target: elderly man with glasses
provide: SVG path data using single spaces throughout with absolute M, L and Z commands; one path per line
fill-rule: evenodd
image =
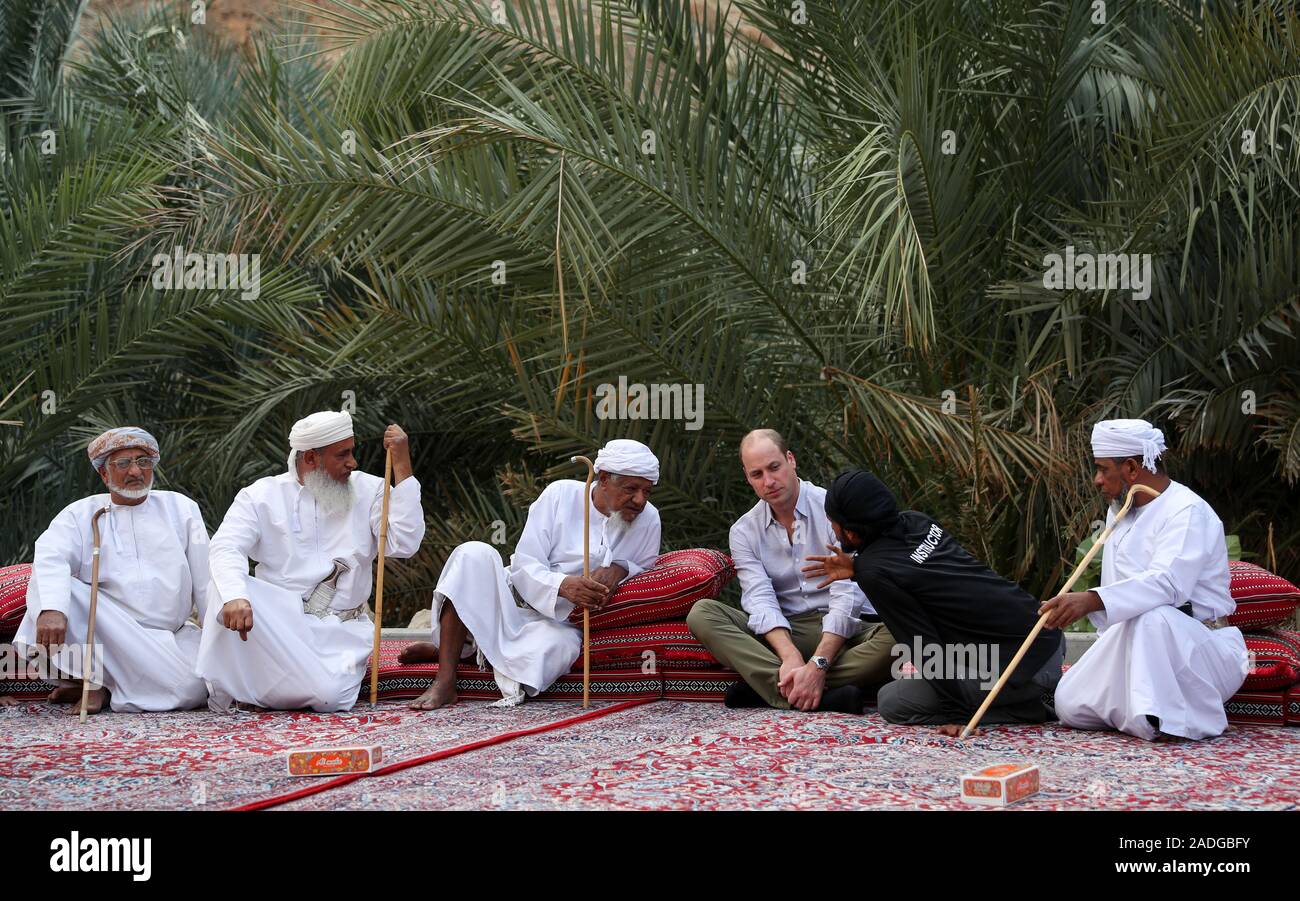
M 97 712 L 108 704 L 114 712 L 162 711 L 203 706 L 207 695 L 204 683 L 193 671 L 201 634 L 189 619 L 192 611 L 205 612 L 208 583 L 208 536 L 198 504 L 183 494 L 153 489 L 154 470 L 160 459 L 158 442 L 144 429 L 125 427 L 108 430 L 89 444 L 88 455 L 108 491 L 76 501 L 62 510 L 36 542 L 26 613 L 13 642 L 20 654 L 49 663 L 51 677 L 61 681 L 48 700 L 67 704 L 80 698 L 83 660 L 81 646 L 86 638 L 93 556 L 92 518 L 99 509 L 108 511 L 99 519 L 100 543 L 99 582 L 89 712 Z

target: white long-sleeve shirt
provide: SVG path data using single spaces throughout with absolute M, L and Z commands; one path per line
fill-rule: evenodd
M 508 579 L 521 598 L 541 614 L 558 621 L 565 621 L 574 608 L 573 603 L 558 595 L 559 586 L 567 576 L 582 575 L 583 542 L 582 529 L 585 481 L 561 480 L 550 484 L 530 507 L 524 529 L 508 567 Z M 610 528 L 609 518 L 599 511 L 592 500 L 585 499 L 590 506 L 590 566 L 592 571 L 615 563 L 627 570 L 629 578 L 651 567 L 659 555 L 661 526 L 658 510 L 650 502 L 625 530 L 620 532 Z
M 253 576 L 306 597 L 333 571 L 333 559 L 342 559 L 349 568 L 339 579 L 330 609 L 344 611 L 365 603 L 370 595 L 382 516 L 383 478 L 354 470 L 349 479 L 355 498 L 351 511 L 327 515 L 319 510 L 311 493 L 289 472 L 264 478 L 239 491 L 211 542 L 210 561 L 212 575 L 222 603 L 247 596 L 246 580 L 250 558 L 258 562 Z M 407 559 L 418 551 L 425 529 L 418 480 L 412 475 L 391 488 L 386 557 Z
M 761 500 L 734 523 L 730 531 L 730 550 L 741 586 L 741 606 L 749 614 L 748 629 L 761 636 L 776 628 L 790 629 L 788 617 L 819 611 L 823 612 L 822 631 L 848 638 L 855 637 L 863 626 L 858 616 L 864 611 L 875 613 L 862 591 L 850 580 L 839 580 L 824 590 L 816 588 L 819 579 L 803 575 L 807 555 L 827 553 L 827 544 L 838 544 L 824 509 L 826 490 L 806 480 L 800 480 L 795 509 L 796 524 L 792 541 L 784 526 L 773 517 L 770 504 Z
M 1227 616 L 1236 609 L 1229 591 L 1230 575 L 1223 525 L 1208 503 L 1184 485 L 1173 481 L 1160 496 L 1141 507 L 1133 507 L 1103 545 L 1101 586 L 1096 590 L 1106 609 L 1088 615 L 1099 631 L 1164 605 L 1178 607 L 1191 602 L 1194 618 L 1202 621 Z M 1114 521 L 1114 510 L 1108 512 L 1107 525 Z
M 110 512 L 99 518 L 101 538 L 100 591 L 146 627 L 175 631 L 182 626 L 196 606 L 201 616 L 206 610 L 209 563 L 209 540 L 200 509 L 193 500 L 177 492 L 154 490 L 137 505 L 110 504 Z M 92 516 L 111 501 L 107 493 L 81 499 L 64 508 L 35 543 L 32 582 L 40 609 L 69 613 L 72 581 L 91 583 L 93 556 Z

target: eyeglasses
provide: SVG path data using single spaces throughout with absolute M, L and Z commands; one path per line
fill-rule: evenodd
M 121 458 L 110 461 L 111 465 L 118 471 L 123 473 L 129 470 L 133 464 L 137 466 L 142 470 L 146 471 L 154 469 L 154 460 L 148 456 L 140 456 L 133 459 L 129 458 Z

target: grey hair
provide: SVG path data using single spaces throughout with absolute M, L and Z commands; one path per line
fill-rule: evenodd
M 299 464 L 307 451 L 298 451 L 291 449 L 289 454 L 286 459 L 287 472 L 296 475 Z M 318 453 L 322 452 L 324 448 L 313 448 L 312 450 Z
M 634 478 L 643 478 L 643 477 L 622 473 L 618 473 L 607 470 L 601 470 L 596 473 L 596 479 L 598 482 L 601 475 L 607 475 L 615 485 L 622 485 L 627 479 Z

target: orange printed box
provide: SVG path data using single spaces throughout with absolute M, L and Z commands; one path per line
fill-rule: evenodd
M 989 766 L 963 776 L 961 780 L 961 797 L 963 801 L 975 804 L 1000 807 L 1009 805 L 1040 791 L 1040 769 L 1035 765 L 1019 763 L 1008 763 Z
M 292 776 L 326 776 L 342 774 L 371 772 L 382 763 L 382 748 L 377 745 L 326 749 L 306 749 L 287 752 L 287 773 Z

